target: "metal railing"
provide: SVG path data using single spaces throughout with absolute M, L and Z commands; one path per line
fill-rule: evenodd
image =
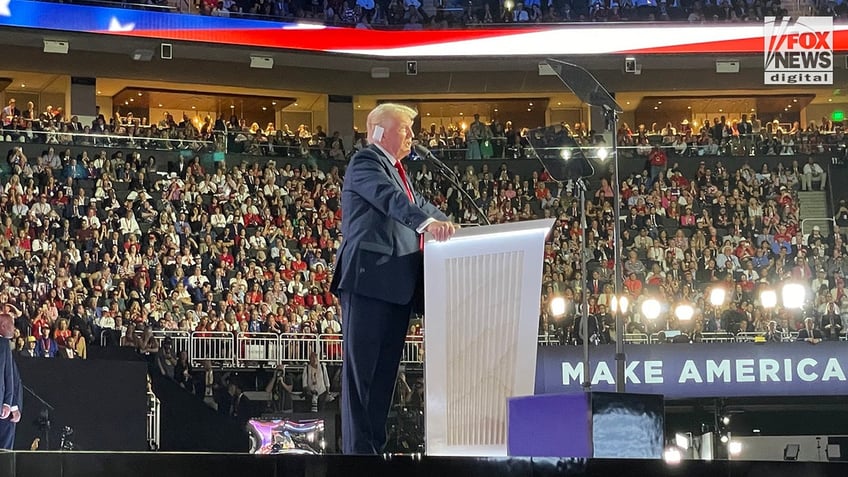
M 701 335 L 701 342 L 705 343 L 728 342 L 735 342 L 735 338 L 734 334 L 727 332 L 702 332 Z
M 228 135 L 221 131 L 215 131 L 212 137 L 205 139 L 184 139 L 168 137 L 159 134 L 154 126 L 134 126 L 142 134 L 86 133 L 41 130 L 0 128 L 0 141 L 13 144 L 20 143 L 36 143 L 49 145 L 66 146 L 115 147 L 149 150 L 189 150 L 197 152 L 227 151 Z
M 283 334 L 251 332 L 216 332 L 156 331 L 153 335 L 160 343 L 170 337 L 175 353 L 186 351 L 193 366 L 203 366 L 207 361 L 214 367 L 247 367 L 274 366 L 278 364 L 301 365 L 307 363 L 312 352 L 316 352 L 324 363 L 341 364 L 343 356 L 343 340 L 341 334 Z M 424 361 L 424 337 L 419 335 L 406 336 L 401 359 L 402 364 L 422 365 Z M 705 332 L 700 335 L 702 343 L 752 343 L 762 332 L 742 332 L 735 334 L 728 332 Z M 625 334 L 625 343 L 636 345 L 666 343 L 663 331 L 652 334 L 630 333 Z M 555 335 L 540 334 L 537 341 L 539 346 L 557 346 L 562 344 Z M 796 341 L 798 333 L 793 331 L 782 333 L 782 342 Z M 107 346 L 107 335 L 111 330 L 104 330 L 101 334 L 101 345 Z M 848 341 L 848 336 L 842 335 L 840 341 Z
M 152 391 L 148 391 L 147 394 L 148 401 L 147 422 L 146 431 L 148 446 L 150 450 L 158 450 L 161 442 L 161 403 L 157 396 Z
M 190 360 L 194 366 L 199 366 L 208 361 L 214 365 L 229 366 L 236 366 L 235 341 L 232 332 L 204 332 L 193 332 L 191 335 Z
M 650 344 L 650 338 L 647 334 L 641 333 L 624 333 L 624 342 L 627 344 Z

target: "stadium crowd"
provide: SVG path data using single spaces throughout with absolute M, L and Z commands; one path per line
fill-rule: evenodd
M 144 354 L 157 354 L 160 344 L 152 334 L 157 330 L 338 334 L 341 328 L 337 299 L 328 290 L 338 244 L 343 162 L 282 160 L 227 165 L 223 161 L 206 170 L 198 158 L 161 163 L 161 152 L 113 148 L 56 151 L 50 142 L 38 157 L 26 157 L 21 147 L 13 145 L 8 151 L 0 198 L 0 276 L 3 282 L 0 301 L 17 315 L 16 346 L 24 356 L 87 357 L 87 347 L 105 342 L 135 347 Z M 845 235 L 837 228 L 827 237 L 816 230 L 807 238 L 799 228 L 797 189 L 825 186 L 826 174 L 793 155 L 775 166 L 754 170 L 741 160 L 708 168 L 702 163 L 694 177 L 686 178 L 665 154 L 674 150 L 655 145 L 648 154 L 645 170 L 622 181 L 625 288 L 634 302 L 627 324 L 627 332 L 683 331 L 695 338 L 700 331 L 766 332 L 772 318 L 782 331 L 801 328 L 803 315 L 785 309 L 763 310 L 757 291 L 787 280 L 801 281 L 808 289 L 808 315 L 821 321 L 817 326 L 832 338 L 843 326 L 841 314 L 848 309 L 844 280 Z M 554 182 L 541 167 L 527 176 L 512 171 L 509 162 L 484 162 L 455 171 L 492 223 L 550 217 L 558 219 L 545 253 L 540 330 L 563 344 L 581 341 L 574 329 L 581 293 L 588 293 L 595 340 L 610 340 L 612 189 L 608 177 L 601 178 L 588 209 L 587 247 L 581 248 L 578 206 L 571 184 Z M 457 191 L 421 163 L 413 162 L 410 174 L 419 189 L 458 223 L 477 223 L 476 211 L 461 202 Z M 650 322 L 639 315 L 639 301 L 656 296 L 669 305 L 684 302 L 695 305 L 696 313 L 690 323 L 678 323 L 669 312 Z M 488 157 L 489 125 L 471 123 L 463 140 L 470 158 Z M 714 312 L 704 305 L 709 288 L 726 287 L 729 298 L 723 309 Z M 564 316 L 551 317 L 547 306 L 554 296 L 564 296 L 569 305 Z M 420 141 L 439 146 L 443 137 L 435 126 L 420 133 Z M 842 203 L 836 224 L 848 227 L 848 208 Z M 582 124 L 569 127 L 577 141 L 587 141 Z M 581 270 L 581 249 L 588 260 L 588 269 Z M 185 356 L 169 356 L 169 364 L 185 361 Z
M 364 28 L 403 28 L 407 29 L 475 27 L 490 24 L 577 22 L 671 21 L 697 23 L 716 22 L 761 22 L 765 16 L 784 16 L 786 12 L 778 1 L 764 0 L 743 1 L 643 0 L 627 0 L 623 2 L 604 0 L 504 0 L 473 0 L 466 2 L 455 0 L 435 0 L 431 2 L 419 0 L 278 0 L 201 0 L 193 2 L 186 0 L 138 0 L 134 2 L 120 2 L 123 6 L 225 17 L 257 19 L 275 21 L 314 21 L 331 25 Z M 842 17 L 847 13 L 843 3 L 817 2 L 805 6 L 809 14 Z M 103 5 L 103 3 L 78 0 L 74 3 Z

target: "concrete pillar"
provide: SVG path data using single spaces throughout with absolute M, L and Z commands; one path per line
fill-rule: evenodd
M 65 103 L 66 115 L 68 119 L 76 114 L 84 124 L 90 124 L 92 119 L 96 116 L 97 96 L 96 91 L 96 78 L 90 77 L 77 77 L 75 76 L 70 78 L 69 90 L 65 98 Z M 103 112 L 104 116 L 109 117 L 109 112 Z
M 326 130 L 327 136 L 332 136 L 335 131 L 339 132 L 343 140 L 344 147 L 346 151 L 350 150 L 353 144 L 354 111 L 353 96 L 328 95 L 327 114 L 328 120 Z

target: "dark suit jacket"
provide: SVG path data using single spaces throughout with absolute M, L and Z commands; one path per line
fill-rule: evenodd
M 796 341 L 803 341 L 809 338 L 821 339 L 825 338 L 822 333 L 819 329 L 814 329 L 811 337 L 806 328 L 804 328 L 799 331 Z
M 7 339 L 0 338 L 0 396 L 2 400 L 1 404 L 7 404 L 11 406 L 17 406 L 20 408 L 22 404 L 22 390 L 21 383 L 16 364 L 12 355 L 12 350 Z
M 423 258 L 419 248 L 419 235 L 416 230 L 428 219 L 447 220 L 447 217 L 420 195 L 414 192 L 414 204 L 409 200 L 401 178 L 390 160 L 376 147 L 372 145 L 354 155 L 346 171 L 341 201 L 343 210 L 342 229 L 343 241 L 337 255 L 334 277 L 331 287 L 332 292 L 344 291 L 397 304 L 407 304 L 411 302 L 420 280 Z

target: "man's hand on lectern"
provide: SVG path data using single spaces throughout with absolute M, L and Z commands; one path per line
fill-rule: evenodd
M 456 227 L 452 222 L 446 221 L 435 221 L 430 223 L 425 230 L 434 236 L 437 241 L 446 241 L 455 233 Z

